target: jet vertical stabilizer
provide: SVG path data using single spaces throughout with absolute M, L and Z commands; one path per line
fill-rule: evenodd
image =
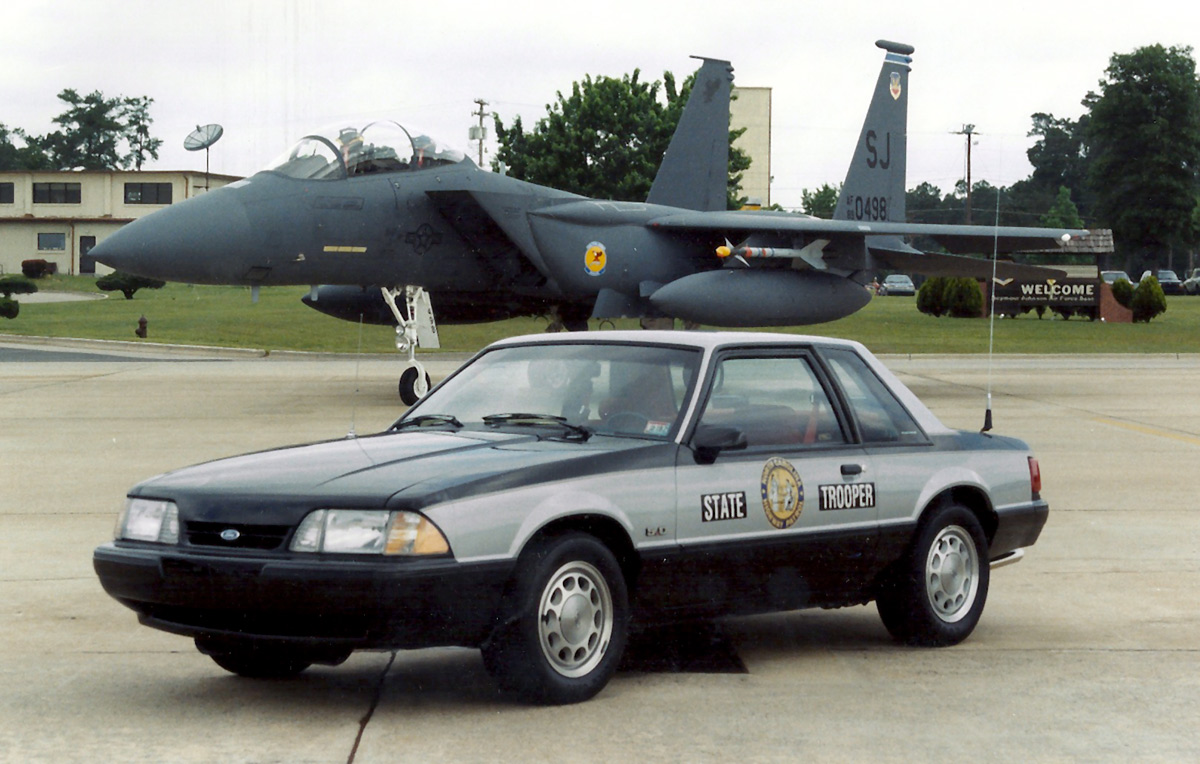
M 727 209 L 729 130 L 729 105 L 733 69 L 729 61 L 701 58 L 703 64 L 697 73 L 686 105 L 659 169 L 647 199 L 648 203 L 700 211 L 717 211 Z
M 835 220 L 887 221 L 905 222 L 906 143 L 909 64 L 914 48 L 908 45 L 881 40 L 875 44 L 887 52 L 834 216 Z

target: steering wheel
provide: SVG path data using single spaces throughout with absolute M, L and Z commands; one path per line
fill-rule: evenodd
M 648 416 L 635 411 L 626 410 L 612 413 L 603 420 L 606 428 L 615 432 L 636 433 L 644 433 L 650 421 Z

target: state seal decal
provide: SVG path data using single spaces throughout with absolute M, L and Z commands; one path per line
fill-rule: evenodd
M 588 275 L 593 276 L 599 276 L 604 273 L 607 266 L 607 256 L 605 247 L 602 243 L 593 241 L 588 246 L 585 256 L 585 270 Z
M 767 519 L 774 528 L 783 529 L 791 527 L 800 516 L 804 505 L 804 491 L 803 484 L 795 468 L 785 459 L 778 457 L 771 457 L 765 464 L 762 472 L 760 488 L 763 507 Z

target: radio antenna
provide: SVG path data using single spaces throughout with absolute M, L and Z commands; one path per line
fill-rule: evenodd
M 360 390 L 359 378 L 360 380 L 359 370 L 361 361 L 362 349 L 363 315 L 361 313 L 359 318 L 358 339 L 358 346 L 355 359 L 355 388 L 352 403 L 352 413 L 350 429 L 346 439 L 356 439 L 356 413 Z
M 986 405 L 984 425 L 981 430 L 982 434 L 988 432 L 992 429 L 992 365 L 994 345 L 995 305 L 995 295 L 998 253 L 1000 195 L 1000 189 L 996 188 L 996 203 L 994 229 L 994 243 L 992 259 L 993 268 L 988 291 L 989 295 L 989 341 L 986 391 Z

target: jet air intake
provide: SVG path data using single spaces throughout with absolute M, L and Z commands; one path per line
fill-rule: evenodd
M 823 272 L 751 268 L 712 270 L 687 276 L 671 282 L 654 292 L 649 299 L 655 308 L 670 316 L 713 326 L 730 327 L 779 326 L 813 324 L 836 320 L 858 311 L 870 301 L 870 294 L 864 287 L 846 278 Z

